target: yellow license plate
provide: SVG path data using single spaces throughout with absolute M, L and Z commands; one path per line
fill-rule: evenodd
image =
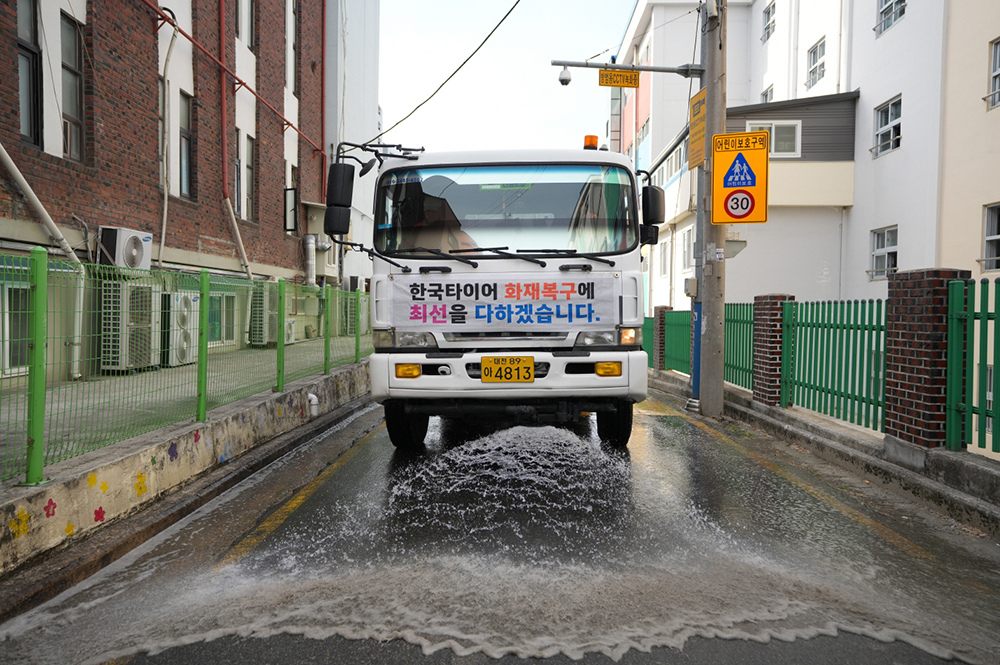
M 532 356 L 497 356 L 495 357 L 483 357 L 481 363 L 481 382 L 534 382 L 534 361 Z

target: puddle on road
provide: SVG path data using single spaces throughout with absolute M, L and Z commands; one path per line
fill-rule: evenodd
M 119 587 L 119 598 L 43 608 L 11 623 L 7 633 L 13 662 L 30 653 L 27 662 L 65 662 L 68 652 L 92 663 L 139 651 L 157 652 L 176 645 L 232 635 L 265 637 L 280 633 L 385 640 L 402 638 L 430 653 L 449 648 L 459 655 L 541 657 L 601 652 L 616 660 L 629 649 L 680 648 L 692 636 L 764 641 L 801 639 L 847 631 L 886 641 L 901 640 L 940 657 L 990 662 L 999 654 L 988 616 L 977 618 L 984 630 L 957 629 L 968 617 L 944 618 L 931 607 L 912 607 L 908 589 L 891 589 L 869 556 L 828 569 L 824 563 L 845 553 L 795 561 L 787 552 L 778 556 L 720 523 L 719 514 L 735 519 L 729 507 L 706 506 L 694 498 L 699 480 L 688 446 L 653 444 L 652 429 L 639 422 L 629 456 L 603 450 L 593 438 L 554 428 L 512 427 L 457 446 L 432 449 L 426 458 L 393 461 L 381 477 L 389 482 L 347 497 L 301 508 L 304 523 L 290 524 L 242 563 L 174 585 L 173 589 L 131 594 Z

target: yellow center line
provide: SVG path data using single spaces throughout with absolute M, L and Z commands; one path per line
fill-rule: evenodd
M 342 468 L 361 448 L 369 443 L 386 424 L 382 423 L 375 429 L 342 454 L 336 461 L 325 469 L 312 481 L 298 491 L 295 495 L 229 551 L 215 568 L 216 572 L 226 566 L 236 563 L 249 554 L 269 536 L 324 484 L 328 479 Z
M 668 415 L 680 417 L 736 450 L 762 466 L 784 478 L 799 488 L 837 510 L 911 556 L 932 560 L 936 559 L 933 555 L 909 540 L 827 493 L 805 482 L 783 467 L 741 445 L 727 436 L 685 413 L 664 404 Z

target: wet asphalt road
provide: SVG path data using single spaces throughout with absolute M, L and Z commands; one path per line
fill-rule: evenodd
M 296 451 L 87 581 L 43 606 L 0 626 L 0 654 L 4 663 L 490 663 L 514 663 L 531 656 L 552 663 L 879 663 L 1000 662 L 1000 546 L 985 536 L 744 426 L 696 418 L 653 398 L 639 407 L 628 454 L 604 450 L 589 427 L 570 430 L 500 425 L 472 430 L 433 418 L 426 455 L 406 458 L 391 448 L 377 407 Z M 359 441 L 342 455 L 343 440 Z

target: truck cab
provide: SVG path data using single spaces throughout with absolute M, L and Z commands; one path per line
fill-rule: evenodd
M 599 150 L 524 150 L 381 155 L 376 189 L 371 306 L 374 352 L 369 361 L 373 398 L 384 406 L 389 437 L 398 448 L 421 449 L 431 415 L 476 419 L 500 417 L 531 423 L 568 424 L 596 413 L 599 437 L 613 447 L 625 447 L 632 431 L 632 406 L 647 395 L 647 357 L 640 344 L 644 314 L 640 242 L 655 242 L 656 224 L 662 222 L 662 191 L 648 186 L 643 191 L 646 225 L 640 226 L 636 177 L 626 156 Z M 350 192 L 350 182 L 336 182 L 331 169 L 332 208 L 337 206 L 337 192 Z M 327 232 L 347 231 L 328 222 L 339 214 L 328 211 Z M 344 179 L 352 169 L 340 168 L 337 178 Z

